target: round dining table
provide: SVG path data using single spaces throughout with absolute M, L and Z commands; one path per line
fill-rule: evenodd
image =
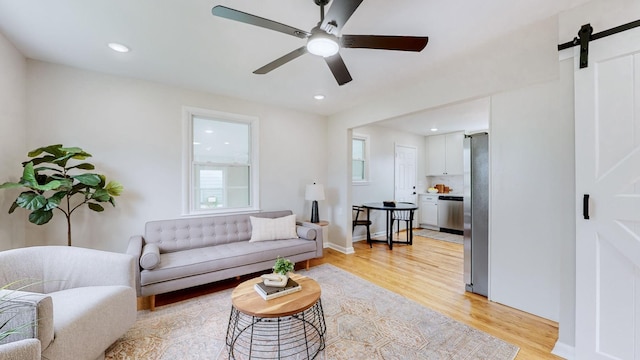
M 407 226 L 407 230 L 409 233 L 409 239 L 407 242 L 401 241 L 393 241 L 393 215 L 394 211 L 410 211 L 410 218 L 412 220 L 414 211 L 418 209 L 417 205 L 412 203 L 398 202 L 391 206 L 387 205 L 383 202 L 371 202 L 362 204 L 362 207 L 367 208 L 367 221 L 370 221 L 370 214 L 371 210 L 378 210 L 385 211 L 386 215 L 386 240 L 371 240 L 371 242 L 384 242 L 388 244 L 390 250 L 393 250 L 393 243 L 411 244 L 413 236 L 413 221 L 411 220 L 409 226 Z

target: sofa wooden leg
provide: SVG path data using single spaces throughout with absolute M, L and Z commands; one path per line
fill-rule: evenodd
M 306 261 L 306 270 L 308 271 L 310 267 L 310 261 L 308 258 Z
M 155 295 L 150 295 L 149 298 L 150 307 L 150 311 L 155 311 Z

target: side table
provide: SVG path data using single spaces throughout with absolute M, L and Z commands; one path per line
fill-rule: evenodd
M 293 273 L 290 277 L 303 287 L 300 291 L 270 300 L 264 300 L 254 291 L 254 285 L 263 279 L 255 278 L 244 282 L 237 286 L 232 293 L 232 307 L 227 331 L 226 342 L 229 352 L 229 359 L 251 359 L 255 358 L 274 359 L 290 358 L 313 359 L 324 349 L 326 328 L 320 296 L 321 292 L 320 287 L 313 279 Z

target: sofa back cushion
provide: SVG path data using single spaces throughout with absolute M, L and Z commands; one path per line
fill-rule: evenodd
M 156 244 L 162 253 L 172 252 L 187 249 L 198 248 L 231 243 L 241 241 L 248 241 L 251 237 L 252 232 L 250 216 L 258 217 L 275 218 L 292 215 L 292 210 L 226 215 L 155 221 L 147 222 L 145 226 L 145 242 Z

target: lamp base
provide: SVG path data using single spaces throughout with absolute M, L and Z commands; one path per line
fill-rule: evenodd
M 313 223 L 318 223 L 319 221 L 318 207 L 318 203 L 315 199 L 313 202 L 312 200 L 312 208 L 311 217 L 310 221 Z

